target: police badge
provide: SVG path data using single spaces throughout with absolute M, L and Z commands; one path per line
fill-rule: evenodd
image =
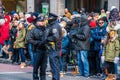
M 55 33 L 57 32 L 57 29 L 53 29 L 52 32 Z

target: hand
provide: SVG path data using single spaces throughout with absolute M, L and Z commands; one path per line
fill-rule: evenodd
M 102 44 L 106 42 L 105 41 L 103 38 L 101 41 Z
M 46 40 L 40 42 L 39 41 L 38 46 L 42 46 L 42 45 L 46 44 Z
M 80 35 L 76 34 L 72 36 L 75 38 L 79 38 L 77 37 Z
M 73 32 L 71 32 L 70 35 L 72 36 L 76 35 L 77 32 L 75 31 Z
M 118 63 L 119 61 L 119 57 L 115 57 L 114 59 L 114 63 Z
M 101 63 L 104 63 L 105 61 L 105 56 L 101 56 Z

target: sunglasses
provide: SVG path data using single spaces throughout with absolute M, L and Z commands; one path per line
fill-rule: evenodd
M 99 24 L 103 24 L 105 22 L 99 22 Z

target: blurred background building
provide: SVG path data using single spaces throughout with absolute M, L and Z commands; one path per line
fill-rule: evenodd
M 68 8 L 72 13 L 72 11 L 80 9 L 82 7 L 84 7 L 88 13 L 89 12 L 94 11 L 94 12 L 96 11 L 100 11 L 101 8 L 104 8 L 106 10 L 110 10 L 111 6 L 117 6 L 118 10 L 119 8 L 120 0 L 2 0 L 2 2 L 5 8 L 6 12 L 13 11 L 11 10 L 26 12 L 31 12 L 35 11 L 40 12 L 52 12 L 57 14 L 60 15 L 64 14 L 64 8 Z

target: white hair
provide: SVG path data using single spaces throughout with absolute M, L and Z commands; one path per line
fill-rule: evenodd
M 31 18 L 31 14 L 25 14 L 25 19 L 29 18 L 30 16 Z
M 0 25 L 3 25 L 5 23 L 5 19 L 0 19 Z

